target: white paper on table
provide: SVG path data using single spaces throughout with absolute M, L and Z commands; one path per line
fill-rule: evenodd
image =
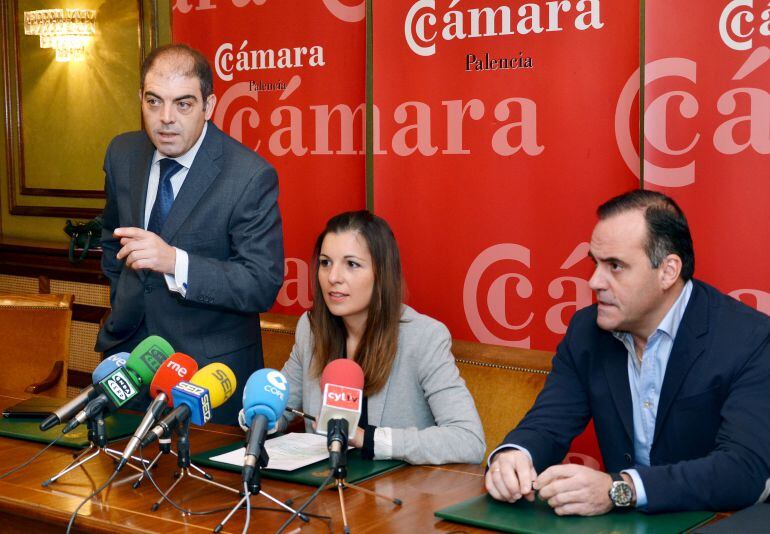
M 267 468 L 288 471 L 292 471 L 319 461 L 328 459 L 327 440 L 326 436 L 308 433 L 290 433 L 265 441 L 265 448 L 269 457 Z M 231 465 L 242 466 L 245 452 L 245 446 L 238 449 L 210 458 L 210 460 Z

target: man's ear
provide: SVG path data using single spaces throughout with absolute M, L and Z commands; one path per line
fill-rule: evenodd
M 682 259 L 676 254 L 670 254 L 663 259 L 660 268 L 660 280 L 662 289 L 666 290 L 673 286 L 676 281 L 679 280 L 682 268 Z
M 216 104 L 216 95 L 212 93 L 212 94 L 208 96 L 204 104 L 205 118 L 206 120 L 210 120 L 213 114 L 214 108 Z

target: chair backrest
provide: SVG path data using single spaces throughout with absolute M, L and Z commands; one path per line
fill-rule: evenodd
M 294 344 L 296 325 L 300 317 L 281 314 L 263 313 L 260 317 L 262 336 L 264 367 L 281 370 L 284 364 L 288 359 Z
M 473 398 L 484 428 L 487 450 L 485 457 L 500 444 L 505 435 L 516 426 L 533 404 L 544 384 L 551 365 L 553 353 L 528 349 L 495 346 L 474 342 L 454 340 L 452 349 L 460 372 Z
M 66 378 L 68 363 L 73 296 L 69 294 L 36 294 L 22 295 L 0 294 L 0 388 L 11 391 L 24 391 L 58 397 L 66 397 Z

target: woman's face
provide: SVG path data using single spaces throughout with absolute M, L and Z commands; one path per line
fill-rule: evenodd
M 357 232 L 347 231 L 340 233 L 328 233 L 323 240 L 319 257 L 318 277 L 324 300 L 331 313 L 344 319 L 348 325 L 354 322 L 360 325 L 365 323 L 374 287 L 374 273 L 371 255 L 364 239 Z

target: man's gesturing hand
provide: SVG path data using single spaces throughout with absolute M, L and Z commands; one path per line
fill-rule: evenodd
M 114 229 L 113 236 L 120 239 L 122 247 L 118 252 L 116 257 L 120 260 L 125 260 L 126 266 L 134 270 L 147 269 L 166 274 L 174 274 L 176 258 L 176 249 L 168 244 L 156 234 L 139 228 L 130 227 Z
M 516 449 L 496 453 L 485 476 L 485 485 L 487 490 L 492 497 L 500 501 L 514 502 L 523 497 L 529 501 L 533 501 L 535 496 L 533 489 L 533 483 L 537 476 L 535 469 L 529 456 L 523 451 Z

